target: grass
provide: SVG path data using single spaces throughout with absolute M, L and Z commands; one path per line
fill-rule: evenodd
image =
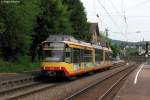
M 31 71 L 40 69 L 40 62 L 38 61 L 36 61 L 32 63 L 29 58 L 30 57 L 20 57 L 21 60 L 19 61 L 11 61 L 7 62 L 2 60 L 1 58 L 0 61 L 0 73 L 4 72 L 5 73 L 21 73 L 27 71 Z

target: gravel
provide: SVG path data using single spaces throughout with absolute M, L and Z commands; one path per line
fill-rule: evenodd
M 67 97 L 75 92 L 80 90 L 85 87 L 94 82 L 97 80 L 102 80 L 108 75 L 114 74 L 112 73 L 117 70 L 117 71 L 121 70 L 125 68 L 127 68 L 127 66 L 125 66 L 123 67 L 118 68 L 111 70 L 110 70 L 103 72 L 99 73 L 86 77 L 73 81 L 69 82 L 66 82 L 66 84 L 60 85 L 56 87 L 47 89 L 48 90 L 38 92 L 38 93 L 31 94 L 26 96 L 27 97 L 20 98 L 17 100 L 61 100 Z

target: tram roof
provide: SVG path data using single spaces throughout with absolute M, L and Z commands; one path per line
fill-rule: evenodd
M 86 47 L 93 48 L 91 44 L 89 43 L 76 42 L 68 41 L 63 41 L 63 42 L 68 44 L 69 45 L 75 45 L 82 46 Z
M 47 40 L 42 43 L 47 42 L 63 42 L 69 44 L 81 46 L 87 47 L 91 48 L 102 49 L 106 51 L 110 51 L 111 53 L 111 49 L 110 48 L 102 47 L 101 45 L 97 45 L 95 44 L 89 43 L 82 41 L 80 41 L 76 39 L 72 36 L 68 35 L 48 35 L 50 36 L 46 39 Z

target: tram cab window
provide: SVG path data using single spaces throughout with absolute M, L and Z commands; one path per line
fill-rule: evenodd
M 112 60 L 112 57 L 110 52 L 109 55 L 109 60 Z
M 51 49 L 53 50 L 44 50 L 44 60 L 47 61 L 63 61 L 63 50 L 57 50 Z
M 44 57 L 44 61 L 53 62 L 59 62 L 65 60 L 63 59 L 64 55 L 64 43 L 56 42 L 47 42 L 43 44 L 43 49 Z
M 106 52 L 106 60 L 111 60 L 112 58 L 111 53 L 110 52 Z
M 96 63 L 98 61 L 102 61 L 103 55 L 103 51 L 99 49 L 96 49 L 95 56 Z
M 108 52 L 105 52 L 105 60 L 109 60 Z

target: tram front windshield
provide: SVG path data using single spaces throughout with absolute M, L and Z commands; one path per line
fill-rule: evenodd
M 44 50 L 44 60 L 47 61 L 63 61 L 64 50 L 63 52 L 63 50 L 57 50 L 53 49 L 51 50 Z
M 52 61 L 50 62 L 59 61 L 63 61 L 64 51 L 64 43 L 50 42 L 46 43 L 44 45 L 44 61 Z

